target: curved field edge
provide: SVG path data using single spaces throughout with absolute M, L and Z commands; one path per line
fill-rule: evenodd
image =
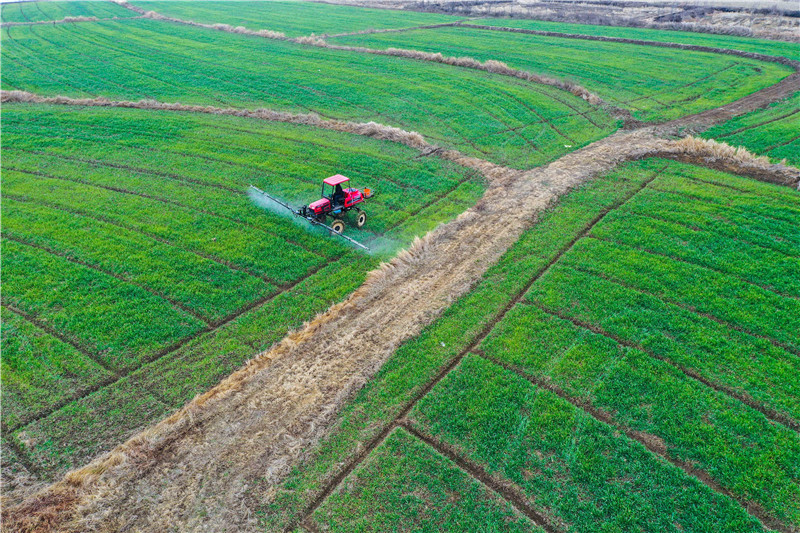
M 555 207 L 537 217 L 537 221 L 484 276 L 476 288 L 445 311 L 441 318 L 426 328 L 420 335 L 401 346 L 376 375 L 343 409 L 328 433 L 278 489 L 256 485 L 251 491 L 252 506 L 259 509 L 263 526 L 270 530 L 286 530 L 310 517 L 323 518 L 317 510 L 337 505 L 327 497 L 339 493 L 349 482 L 354 465 L 371 456 L 371 452 L 396 426 L 405 426 L 404 418 L 416 402 L 438 387 L 434 385 L 468 352 L 481 353 L 476 344 L 495 328 L 498 318 L 510 310 L 537 278 L 555 262 L 597 218 L 614 209 L 637 186 L 637 182 L 670 165 L 667 161 L 650 160 L 625 166 L 602 178 L 598 178 L 562 197 Z M 729 402 L 725 407 L 769 432 L 776 432 L 789 447 L 785 453 L 800 453 L 800 446 L 793 431 L 771 428 L 761 416 L 744 406 Z M 463 383 L 456 388 L 470 398 L 483 398 L 495 394 L 487 390 L 470 392 L 468 385 Z M 751 190 L 784 197 L 789 193 L 768 185 L 763 187 L 751 182 Z M 745 518 L 738 526 L 722 526 L 722 521 L 705 527 L 721 527 L 727 530 L 752 530 L 754 522 Z M 712 499 L 717 498 L 713 491 L 694 480 L 692 491 Z M 635 434 L 630 434 L 625 443 L 617 443 L 615 447 L 637 446 Z M 727 519 L 744 515 L 743 510 L 729 507 Z M 490 433 L 507 434 L 510 429 L 490 425 Z M 552 517 L 552 509 L 538 507 L 539 513 Z M 454 395 L 450 395 L 441 403 L 452 408 Z M 505 347 L 497 354 L 513 354 L 511 347 Z M 726 184 L 726 175 L 714 175 L 720 183 Z M 763 504 L 773 497 L 767 494 L 758 499 Z M 733 180 L 739 186 L 747 186 L 747 180 Z M 680 468 L 674 468 L 674 475 L 681 479 Z M 479 412 L 476 407 L 463 406 L 473 413 Z M 601 418 L 601 427 L 610 421 Z M 488 411 L 495 412 L 502 407 L 496 406 Z M 441 415 L 434 415 L 432 420 L 441 420 Z M 540 493 L 534 501 L 543 501 Z M 526 326 L 516 331 L 530 331 Z M 558 528 L 557 522 L 548 525 Z M 532 406 L 527 412 L 536 411 Z
M 337 43 L 381 49 L 401 48 L 418 49 L 428 53 L 437 52 L 450 56 L 465 56 L 483 60 L 499 60 L 512 67 L 562 79 L 572 80 L 602 98 L 610 104 L 630 111 L 635 119 L 657 123 L 715 108 L 769 86 L 789 75 L 797 68 L 797 63 L 783 58 L 733 50 L 674 45 L 678 50 L 672 49 L 672 43 L 632 42 L 620 43 L 589 39 L 590 36 L 558 36 L 503 32 L 495 28 L 466 24 L 452 27 L 394 33 L 380 33 L 349 36 L 333 39 Z M 665 69 L 665 65 L 680 65 L 680 70 Z
M 501 75 L 407 59 L 353 53 L 306 46 L 290 42 L 216 32 L 158 20 L 139 19 L 122 22 L 100 22 L 82 26 L 80 31 L 68 25 L 4 28 L 5 40 L 4 58 L 9 62 L 3 77 L 3 86 L 50 95 L 169 101 L 225 107 L 255 108 L 265 106 L 293 113 L 317 113 L 325 118 L 354 121 L 374 120 L 403 129 L 418 131 L 432 142 L 508 166 L 525 168 L 549 162 L 577 146 L 582 146 L 613 131 L 617 124 L 605 111 L 559 89 Z M 121 27 L 125 27 L 125 39 L 117 38 Z
M 365 364 L 350 360 L 354 354 L 350 352 L 332 353 L 327 360 L 320 360 L 318 351 L 306 356 L 303 350 L 313 338 L 319 337 L 321 343 L 326 336 L 341 337 L 342 328 L 356 329 L 353 334 L 371 338 L 364 343 L 389 342 L 389 346 L 396 341 L 381 341 L 375 338 L 376 334 L 393 336 L 400 332 L 382 327 L 381 322 L 397 320 L 383 307 L 358 303 L 376 299 L 402 297 L 406 292 L 397 290 L 397 283 L 388 281 L 404 279 L 409 274 L 420 271 L 430 272 L 439 262 L 441 253 L 448 255 L 446 267 L 450 279 L 431 276 L 428 282 L 437 283 L 436 290 L 452 296 L 453 290 L 448 284 L 459 283 L 460 291 L 466 290 L 469 285 L 461 285 L 463 276 L 473 280 L 475 254 L 458 246 L 459 239 L 452 241 L 457 247 L 449 246 L 444 250 L 433 242 L 447 242 L 446 233 L 478 230 L 469 240 L 485 253 L 489 251 L 489 246 L 478 246 L 477 240 L 499 240 L 508 244 L 492 247 L 493 253 L 499 253 L 513 243 L 507 239 L 529 224 L 526 213 L 534 206 L 532 213 L 547 206 L 550 197 L 541 198 L 538 193 L 528 194 L 523 190 L 532 187 L 564 187 L 565 183 L 549 181 L 546 176 L 558 176 L 558 181 L 569 175 L 579 183 L 601 170 L 612 168 L 621 161 L 659 154 L 680 158 L 718 160 L 712 144 L 697 143 L 690 145 L 653 139 L 643 132 L 616 135 L 593 145 L 542 169 L 529 172 L 527 179 L 511 175 L 496 183 L 496 187 L 510 187 L 516 192 L 514 197 L 498 196 L 496 192 L 488 195 L 492 200 L 484 201 L 452 223 L 441 226 L 434 232 L 391 263 L 368 278 L 368 282 L 345 303 L 334 308 L 314 321 L 302 331 L 283 342 L 270 352 L 255 360 L 206 395 L 197 399 L 167 420 L 133 439 L 110 454 L 80 470 L 70 473 L 64 482 L 54 485 L 38 496 L 14 510 L 10 516 L 16 521 L 25 517 L 25 522 L 57 519 L 61 523 L 74 515 L 70 513 L 58 515 L 50 514 L 61 502 L 73 501 L 66 508 L 72 508 L 81 501 L 90 504 L 85 498 L 88 493 L 99 490 L 108 496 L 91 500 L 100 505 L 114 505 L 106 491 L 124 487 L 128 490 L 141 491 L 157 482 L 152 477 L 159 474 L 137 460 L 130 462 L 134 457 L 145 458 L 165 447 L 180 450 L 182 440 L 200 438 L 210 432 L 216 432 L 213 412 L 220 408 L 226 412 L 225 419 L 229 421 L 231 416 L 247 415 L 236 405 L 256 401 L 263 408 L 279 406 L 282 400 L 269 400 L 272 396 L 287 387 L 297 389 L 297 381 L 304 373 L 299 368 L 308 363 L 322 372 L 327 372 L 326 366 L 334 365 L 331 369 L 354 364 Z M 341 389 L 337 396 L 327 399 L 312 394 L 305 399 L 311 402 L 298 413 L 306 422 L 296 426 L 286 415 L 247 417 L 238 422 L 250 425 L 285 424 L 295 430 L 311 430 L 311 434 L 300 434 L 293 438 L 303 445 L 280 451 L 292 455 L 313 444 L 320 436 L 317 431 L 327 426 L 328 419 L 351 393 L 359 389 L 370 374 L 362 377 L 352 370 L 344 370 L 345 382 L 335 386 Z M 250 435 L 257 435 L 264 430 L 254 428 L 232 435 L 227 431 L 225 439 L 234 441 L 206 459 L 192 453 L 190 462 L 180 467 L 189 482 L 195 476 L 185 469 L 207 468 L 209 461 L 223 460 L 227 464 L 240 465 L 241 473 L 228 472 L 233 478 L 249 477 L 247 461 L 239 462 L 246 457 L 250 446 L 264 447 L 263 439 L 252 440 Z M 414 330 L 433 318 L 421 308 L 405 310 L 412 313 L 404 319 L 409 327 L 402 330 L 403 335 L 411 335 Z M 770 166 L 739 154 L 725 164 L 745 173 Z M 463 256 L 472 267 L 454 277 L 454 252 Z M 429 292 L 426 299 L 416 300 L 417 304 L 441 311 L 443 304 Z M 277 469 L 273 473 L 280 478 L 287 462 L 286 455 L 270 455 L 268 460 L 274 462 Z M 222 506 L 218 520 L 238 520 L 233 508 Z M 530 205 L 532 207 L 509 209 L 499 198 Z M 108 520 L 108 515 L 87 509 L 89 520 Z M 253 379 L 260 382 L 265 379 L 283 381 L 287 383 L 269 386 L 262 383 L 253 389 Z M 799 177 L 796 170 L 786 169 L 786 179 L 796 183 Z M 417 279 L 413 275 L 405 283 L 412 290 L 420 290 Z M 509 216 L 520 217 L 521 226 L 511 227 Z M 111 518 L 121 527 L 125 519 L 122 515 Z M 202 497 L 214 499 L 225 496 L 212 492 Z M 196 497 L 193 492 L 182 491 L 183 499 Z M 231 463 L 223 457 L 232 454 L 240 458 Z M 369 326 L 363 329 L 357 323 L 362 319 L 368 321 Z M 294 365 L 296 370 L 289 372 L 281 371 L 287 365 Z M 173 521 L 179 518 L 168 512 L 151 516 L 172 516 Z M 494 232 L 487 229 L 486 221 L 497 227 Z M 323 400 L 329 402 L 327 407 L 313 405 Z M 372 361 L 363 371 L 377 368 Z M 261 463 L 260 470 L 274 471 Z M 329 344 L 334 351 L 340 351 L 335 344 Z M 183 461 L 180 453 L 173 460 Z M 206 505 L 214 505 L 211 500 L 206 499 Z M 779 167 L 773 167 L 779 172 L 785 172 Z M 38 509 L 34 514 L 28 515 L 33 509 Z M 322 386 L 321 380 L 313 387 Z M 185 425 L 191 419 L 193 426 Z M 41 507 L 46 500 L 52 502 Z M 248 505 L 238 500 L 238 505 Z M 426 262 L 431 268 L 422 267 Z M 135 489 L 141 482 L 146 484 Z M 148 509 L 148 514 L 156 509 Z
M 346 133 L 242 117 L 165 111 L 73 106 L 66 114 L 63 106 L 29 103 L 15 104 L 4 102 L 5 136 L 19 140 L 4 158 L 4 244 L 9 268 L 3 300 L 4 332 L 4 433 L 31 474 L 48 480 L 106 450 L 209 388 L 248 359 L 354 290 L 382 257 L 474 204 L 484 187 L 477 172 L 437 158 L 419 158 L 419 151 L 394 143 Z M 65 323 L 48 310 L 31 307 L 16 293 L 17 257 L 32 256 L 43 266 L 52 262 L 92 283 L 106 282 L 133 290 L 132 283 L 174 303 L 176 298 L 205 315 L 215 313 L 199 331 L 140 355 L 125 368 L 101 368 L 107 352 L 89 342 L 81 324 Z M 340 171 L 379 191 L 372 205 L 376 233 L 364 232 L 358 236 L 384 248 L 375 256 L 365 256 L 338 242 L 253 206 L 245 193 L 250 182 L 297 203 L 319 193 L 319 179 Z M 282 266 L 288 277 L 280 286 L 231 270 L 196 254 L 198 242 L 157 239 L 158 227 L 130 225 L 141 215 L 122 207 L 134 199 L 141 206 L 185 217 L 186 210 L 203 208 L 202 218 L 222 223 L 239 234 L 275 245 L 277 235 L 293 240 L 281 245 L 298 251 L 293 263 Z M 150 268 L 169 257 L 174 265 L 195 268 L 198 279 L 162 280 L 147 274 Z M 220 291 L 214 280 L 249 288 L 221 301 L 192 293 Z M 125 216 L 102 211 L 90 198 L 105 193 Z M 197 147 L 220 142 L 226 144 L 209 146 L 223 159 L 215 162 L 196 158 Z M 241 248 L 229 235 L 215 234 L 216 255 L 226 258 L 226 243 Z M 72 131 L 70 143 L 52 143 L 49 131 Z M 270 163 L 254 162 L 254 149 L 262 150 L 271 146 Z M 285 262 L 287 254 L 266 248 L 257 253 Z M 71 427 L 92 427 L 92 432 L 76 436 Z M 181 176 L 162 173 L 164 168 L 182 168 Z M 98 420 L 97 412 L 115 412 L 109 420 Z M 57 190 L 74 184 L 77 188 L 70 195 Z M 380 138 L 375 124 L 365 129 Z M 129 262 L 114 262 L 116 257 L 129 257 Z M 85 241 L 94 233 L 93 246 Z M 53 276 L 45 269 L 39 277 Z

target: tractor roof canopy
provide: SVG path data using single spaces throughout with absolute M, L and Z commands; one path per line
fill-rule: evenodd
M 348 182 L 349 178 L 339 174 L 332 176 L 325 179 L 324 183 L 329 185 L 334 186 Z

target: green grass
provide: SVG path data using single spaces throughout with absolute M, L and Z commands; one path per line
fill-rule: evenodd
M 355 289 L 380 259 L 470 206 L 483 193 L 483 181 L 473 172 L 435 158 L 417 158 L 418 152 L 394 143 L 299 126 L 233 117 L 126 109 L 4 104 L 3 203 L 3 423 L 48 480 L 118 443 L 128 435 L 216 384 L 247 360 Z M 366 209 L 371 217 L 364 231 L 347 230 L 351 235 L 384 248 L 380 255 L 367 256 L 298 221 L 263 210 L 246 195 L 251 182 L 298 205 L 317 198 L 322 178 L 340 172 L 378 191 Z
M 422 133 L 428 140 L 502 164 L 526 168 L 546 162 L 610 133 L 617 124 L 603 111 L 594 109 L 581 99 L 563 91 L 485 72 L 420 61 L 331 50 L 150 20 L 131 20 L 73 25 L 5 27 L 3 89 L 16 88 L 48 95 L 99 96 L 131 100 L 154 99 L 159 101 L 255 108 L 266 107 L 301 113 L 315 112 L 327 117 L 361 121 L 374 121 Z
M 482 532 L 517 531 L 543 531 L 507 503 L 461 470 L 454 464 L 401 428 L 393 432 L 343 483 L 339 488 L 314 515 L 316 522 L 327 531 L 358 532 L 412 531 L 427 532 L 447 531 Z
M 767 108 L 734 118 L 727 122 L 713 127 L 703 133 L 703 137 L 715 139 L 736 146 L 743 146 L 755 153 L 767 156 L 777 162 L 784 160 L 791 165 L 800 166 L 800 104 L 800 93 L 795 93 L 793 96 L 772 104 Z
M 791 59 L 800 60 L 800 48 L 794 43 L 782 41 L 713 34 L 641 28 L 605 26 L 518 19 L 486 18 L 473 21 L 474 24 L 564 33 L 603 36 L 650 41 L 677 43 L 727 49 L 731 49 L 776 56 L 781 56 Z
M 793 72 L 790 67 L 727 55 L 634 45 L 500 32 L 458 27 L 381 34 L 359 35 L 337 38 L 331 42 L 377 48 L 397 47 L 439 52 L 451 56 L 468 56 L 482 61 L 493 59 L 505 62 L 512 67 L 575 81 L 597 94 L 610 103 L 631 110 L 634 117 L 646 121 L 663 121 L 717 107 L 775 83 Z
M 69 16 L 74 17 L 78 16 L 104 18 L 121 17 L 133 17 L 138 15 L 132 11 L 108 1 L 40 1 L 38 2 L 24 2 L 4 3 L 0 8 L 0 21 L 5 22 L 13 22 L 18 23 L 42 21 L 57 21 Z
M 766 337 L 779 336 L 792 345 L 798 342 L 793 311 L 797 299 L 745 281 L 765 245 L 797 257 L 800 245 L 795 239 L 797 194 L 788 189 L 674 162 L 647 160 L 629 164 L 568 194 L 512 247 L 477 286 L 416 338 L 404 344 L 343 411 L 330 434 L 290 476 L 276 498 L 261 510 L 265 527 L 277 530 L 293 519 L 362 446 L 381 432 L 433 378 L 478 339 L 477 355 L 470 355 L 411 411 L 417 427 L 522 491 L 539 511 L 576 531 L 634 530 L 751 531 L 761 528 L 738 504 L 646 450 L 634 437 L 697 469 L 741 500 L 756 503 L 770 516 L 794 528 L 800 521 L 796 506 L 800 440 L 796 432 L 737 399 L 742 397 L 766 412 L 780 413 L 782 420 L 798 420 L 797 356 Z M 668 242 L 673 231 L 691 253 L 679 256 L 676 249 L 653 254 L 612 238 L 650 234 L 635 223 L 645 212 L 670 212 L 675 222 L 704 225 L 697 238 L 683 233 L 681 224 L 660 226 L 661 238 Z M 678 198 L 661 190 L 678 186 L 720 188 L 720 194 Z M 725 270 L 727 241 L 736 236 L 742 271 Z M 569 245 L 599 213 L 613 208 L 586 236 Z M 780 214 L 780 221 L 753 214 L 767 209 Z M 536 279 L 561 250 L 567 251 Z M 518 305 L 512 303 L 535 280 Z
M 350 6 L 291 1 L 247 1 L 237 2 L 232 10 L 230 2 L 220 1 L 186 2 L 136 0 L 131 4 L 146 10 L 153 10 L 167 16 L 209 24 L 223 23 L 255 30 L 264 29 L 283 32 L 290 37 L 314 34 L 333 34 L 373 29 L 401 28 L 453 22 L 464 18 L 445 15 L 386 9 L 368 9 Z

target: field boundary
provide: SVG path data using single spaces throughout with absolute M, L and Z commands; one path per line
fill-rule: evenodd
M 284 529 L 284 533 L 290 533 L 297 524 L 306 521 L 314 512 L 336 489 L 353 470 L 370 455 L 372 451 L 384 441 L 395 427 L 402 426 L 401 422 L 406 419 L 411 410 L 447 376 L 460 364 L 467 354 L 472 353 L 509 311 L 519 303 L 537 280 L 543 275 L 567 252 L 613 210 L 623 205 L 655 179 L 664 169 L 662 168 L 626 197 L 605 208 L 581 229 L 579 233 L 556 253 L 547 264 L 540 268 L 514 297 L 490 320 L 467 346 L 463 349 L 428 382 L 400 411 L 386 426 L 381 432 L 363 446 L 355 457 L 349 461 L 331 481 L 324 486 L 320 493 L 302 513 L 298 521 L 290 522 Z

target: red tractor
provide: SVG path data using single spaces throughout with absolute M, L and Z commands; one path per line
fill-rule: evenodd
M 367 187 L 362 190 L 350 187 L 345 188 L 350 179 L 342 175 L 337 174 L 323 180 L 321 198 L 314 202 L 296 209 L 256 187 L 251 185 L 251 189 L 268 199 L 291 211 L 296 216 L 301 216 L 313 224 L 323 226 L 334 234 L 343 238 L 366 250 L 370 248 L 348 237 L 343 235 L 345 224 L 341 217 L 345 213 L 353 209 L 357 211 L 356 225 L 360 228 L 366 224 L 366 214 L 359 205 L 372 196 L 373 191 Z M 326 217 L 332 217 L 333 221 L 329 226 L 325 223 Z
M 314 219 L 318 222 L 323 222 L 328 215 L 334 219 L 330 226 L 335 233 L 340 233 L 344 231 L 345 225 L 340 216 L 354 208 L 358 213 L 356 223 L 357 227 L 362 228 L 366 222 L 366 213 L 358 206 L 371 196 L 373 191 L 366 187 L 363 192 L 359 189 L 350 187 L 344 188 L 348 183 L 350 179 L 342 175 L 338 174 L 323 180 L 321 195 L 321 199 L 299 209 L 298 214 L 308 219 Z

